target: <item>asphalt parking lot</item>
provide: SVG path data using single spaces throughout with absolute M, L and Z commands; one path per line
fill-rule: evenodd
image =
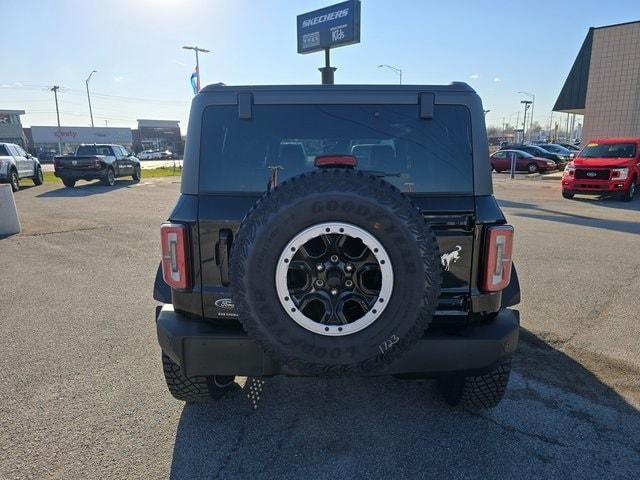
M 159 226 L 169 211 L 180 187 L 175 179 L 118 180 L 115 188 L 83 183 L 70 191 L 58 183 L 23 189 L 15 195 L 24 233 L 0 241 L 0 344 L 2 348 L 0 386 L 0 478 L 376 478 L 429 477 L 454 478 L 638 478 L 640 474 L 640 305 L 640 197 L 630 204 L 604 199 L 562 200 L 556 181 L 508 180 L 506 175 L 495 175 L 495 191 L 507 217 L 516 228 L 515 259 L 523 290 L 521 342 L 506 398 L 497 409 L 477 415 L 449 408 L 440 398 L 433 383 L 390 379 L 266 379 L 258 408 L 254 411 L 243 389 L 248 379 L 240 379 L 237 390 L 221 402 L 191 406 L 173 400 L 164 385 L 154 327 L 152 287 L 159 256 Z

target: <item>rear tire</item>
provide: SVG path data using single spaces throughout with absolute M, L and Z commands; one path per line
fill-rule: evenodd
M 571 191 L 562 189 L 562 194 L 563 198 L 568 199 L 573 199 L 575 194 Z
M 140 166 L 134 166 L 134 172 L 132 176 L 133 181 L 135 182 L 139 182 L 141 178 L 141 170 Z
M 532 174 L 540 172 L 539 171 L 539 169 L 537 165 L 533 163 L 532 163 L 528 165 L 527 168 L 528 173 Z
M 113 169 L 114 168 L 109 167 L 105 176 L 102 180 L 102 183 L 107 186 L 114 186 L 115 182 L 115 173 Z
M 12 169 L 9 174 L 9 182 L 11 186 L 13 192 L 17 192 L 19 189 L 19 178 L 18 174 L 16 170 Z
M 44 179 L 43 178 L 43 174 L 42 170 L 40 166 L 37 166 L 36 169 L 35 176 L 34 174 L 33 181 L 34 185 L 38 186 L 43 184 Z
M 62 181 L 66 188 L 72 188 L 75 186 L 76 180 L 74 179 L 62 178 Z
M 472 411 L 493 408 L 497 406 L 504 396 L 509 379 L 511 368 L 511 356 L 503 361 L 493 370 L 483 375 L 462 377 L 451 377 L 438 380 L 438 386 L 447 403 L 452 406 L 459 406 Z
M 628 190 L 621 196 L 622 201 L 628 202 L 632 201 L 636 193 L 637 186 L 636 185 L 636 181 L 637 180 L 633 179 Z
M 172 361 L 164 352 L 162 356 L 163 369 L 166 382 L 169 391 L 174 398 L 186 402 L 202 402 L 213 399 L 220 399 L 232 390 L 235 385 L 235 376 L 197 376 L 189 377 L 184 374 L 180 366 Z

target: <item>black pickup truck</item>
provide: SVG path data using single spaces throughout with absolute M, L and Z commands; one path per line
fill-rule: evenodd
M 74 187 L 77 180 L 101 180 L 104 185 L 113 186 L 117 177 L 131 176 L 136 183 L 141 177 L 141 169 L 139 160 L 120 145 L 106 144 L 83 144 L 77 147 L 75 155 L 56 156 L 54 160 L 55 176 L 59 177 L 65 186 L 70 188 Z
M 493 196 L 482 101 L 467 84 L 456 83 L 446 86 L 208 86 L 194 98 L 191 109 L 180 195 L 167 223 L 161 226 L 162 261 L 155 281 L 154 298 L 164 304 L 156 310 L 156 323 L 166 382 L 172 395 L 184 402 L 218 398 L 232 386 L 236 376 L 274 376 L 393 375 L 408 378 L 435 378 L 448 402 L 474 409 L 495 407 L 505 392 L 519 332 L 519 312 L 511 308 L 521 300 L 518 280 L 511 259 L 513 233 Z

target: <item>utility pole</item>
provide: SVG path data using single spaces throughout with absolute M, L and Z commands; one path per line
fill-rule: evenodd
M 525 91 L 520 91 L 517 93 L 527 95 L 532 100 L 531 104 L 530 125 L 530 129 L 533 125 L 533 121 L 535 102 L 535 94 L 530 93 Z
M 61 128 L 58 103 L 57 93 L 60 87 L 54 85 L 51 89 L 54 93 L 56 109 L 57 120 L 58 130 Z M 61 138 L 62 137 L 58 136 L 58 154 L 62 155 L 62 145 Z
M 89 89 L 89 82 L 93 74 L 98 72 L 94 69 L 89 75 L 85 82 L 86 86 L 87 95 L 90 114 L 91 124 L 92 129 L 94 127 L 94 123 L 92 111 Z
M 527 111 L 530 107 L 532 103 L 532 101 L 526 100 L 522 100 L 520 103 L 524 105 L 524 110 L 523 131 L 523 144 L 525 140 L 526 125 L 527 115 Z
M 402 84 L 402 76 L 403 72 L 401 68 L 400 68 L 385 64 L 380 64 L 382 65 L 378 65 L 378 68 L 387 68 L 391 70 L 399 76 L 399 84 Z
M 209 53 L 210 51 L 206 49 L 197 47 L 198 46 L 183 46 L 182 48 L 187 50 L 191 50 L 195 51 L 196 63 L 196 68 L 197 76 L 196 93 L 200 91 L 200 78 L 199 59 L 199 55 L 198 57 L 199 52 L 205 53 Z

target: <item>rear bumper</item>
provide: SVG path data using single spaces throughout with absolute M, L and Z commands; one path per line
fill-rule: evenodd
M 75 169 L 55 169 L 54 175 L 59 178 L 64 178 L 78 180 L 88 180 L 101 179 L 106 176 L 107 170 L 106 168 L 98 170 L 92 169 L 73 170 Z
M 172 305 L 165 305 L 156 311 L 156 318 L 158 341 L 163 352 L 180 365 L 188 376 L 205 375 L 271 376 L 280 374 L 298 376 L 304 374 L 279 363 L 264 352 L 240 327 L 220 326 L 205 322 L 190 319 L 174 311 Z M 454 334 L 437 331 L 430 331 L 399 359 L 374 375 L 405 374 L 416 374 L 427 377 L 436 377 L 447 374 L 478 374 L 490 370 L 505 357 L 511 355 L 517 347 L 519 332 L 519 314 L 518 310 L 504 309 L 490 322 L 457 329 Z

